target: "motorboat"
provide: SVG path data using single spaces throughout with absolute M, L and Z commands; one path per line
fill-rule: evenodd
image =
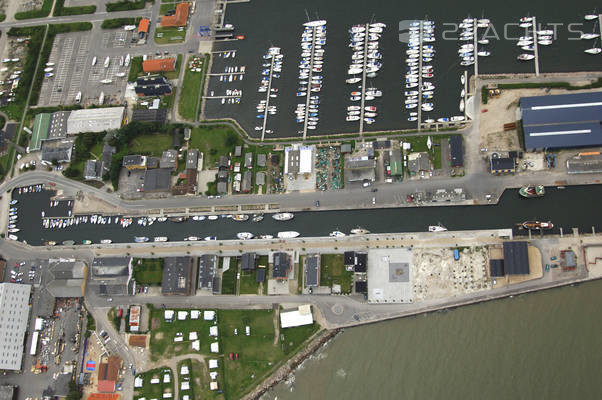
M 358 227 L 351 230 L 350 233 L 355 235 L 364 234 L 368 234 L 371 232 L 366 229 Z
M 465 104 L 464 99 L 461 99 L 459 106 L 459 108 L 460 112 L 464 112 L 465 106 Z
M 489 56 L 492 54 L 488 51 L 480 51 L 476 54 L 479 56 L 483 56 L 484 57 Z
M 584 19 L 588 21 L 594 20 L 600 17 L 597 16 L 599 15 L 593 14 L 588 14 L 584 16 Z
M 195 236 L 190 236 L 183 239 L 186 241 L 196 241 L 200 240 L 200 238 Z
M 596 33 L 583 33 L 582 35 L 581 33 L 580 39 L 584 40 L 588 40 L 598 38 L 600 35 Z
M 520 196 L 527 198 L 530 198 L 541 197 L 545 195 L 545 187 L 542 185 L 527 185 L 529 186 L 524 186 L 520 188 L 519 192 Z
M 246 221 L 249 219 L 249 215 L 245 214 L 236 214 L 232 216 L 232 218 L 234 221 L 238 221 L 241 222 Z
M 554 225 L 551 221 L 544 222 L 538 221 L 526 221 L 519 225 L 524 229 L 531 230 L 539 229 L 542 230 L 548 230 L 553 229 Z
M 481 44 L 484 45 L 489 44 L 489 40 L 487 39 L 483 39 L 476 41 L 479 43 L 477 44 Z
M 293 231 L 285 231 L 281 232 L 278 232 L 277 237 L 280 238 L 284 239 L 289 238 L 294 238 L 300 236 L 299 232 Z
M 283 212 L 284 213 L 279 213 L 272 215 L 272 218 L 278 221 L 286 221 L 290 220 L 294 218 L 294 214 L 293 213 Z
M 592 48 L 584 50 L 585 53 L 594 55 L 599 54 L 602 52 L 602 49 L 600 48 Z
M 254 236 L 255 235 L 250 232 L 239 232 L 241 233 L 237 233 L 237 238 L 241 240 L 245 240 L 252 239 Z
M 208 236 L 203 239 L 206 241 L 213 241 L 217 240 L 217 237 L 213 236 Z
M 209 220 L 214 221 L 218 219 L 219 217 L 216 215 L 211 215 L 206 218 Z
M 99 242 L 102 244 L 111 244 L 112 242 L 112 240 L 110 239 L 103 239 Z
M 361 78 L 355 77 L 356 78 L 352 78 L 346 79 L 346 83 L 350 84 L 354 84 L 357 83 L 361 81 Z
M 436 224 L 438 225 L 432 225 L 428 227 L 428 231 L 431 232 L 443 232 L 449 230 L 440 223 Z
M 450 121 L 455 122 L 464 121 L 465 119 L 465 117 L 463 116 L 452 116 L 450 119 Z
M 148 242 L 149 240 L 149 238 L 147 237 L 143 237 L 137 236 L 133 238 L 136 243 L 141 243 Z
M 551 45 L 553 43 L 552 40 L 538 40 L 538 44 L 544 46 Z
M 14 205 L 18 203 L 18 200 L 14 199 L 12 200 L 11 200 L 9 204 L 12 205 Z
M 154 237 L 154 242 L 167 242 L 168 240 L 168 238 L 164 236 L 160 236 L 158 237 Z
M 345 237 L 346 235 L 346 234 L 340 231 L 336 231 L 336 230 L 330 233 L 329 234 L 330 237 Z
M 525 22 L 531 22 L 533 21 L 533 17 L 522 17 L 521 19 L 520 17 L 520 22 L 524 23 Z
M 532 54 L 528 54 L 524 53 L 518 56 L 517 59 L 521 61 L 533 60 L 536 57 Z
M 266 235 L 261 235 L 260 234 L 259 239 L 273 239 L 273 235 L 265 234 Z

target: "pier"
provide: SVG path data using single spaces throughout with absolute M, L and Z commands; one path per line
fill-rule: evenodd
M 211 76 L 219 76 L 238 75 L 244 75 L 245 73 L 245 71 L 233 71 L 233 72 L 215 73 L 209 73 L 206 75 Z
M 464 94 L 463 98 L 464 102 L 464 112 L 463 110 L 464 117 L 464 121 L 468 121 L 466 110 L 467 110 L 468 90 L 469 86 L 468 77 L 468 73 L 465 69 L 463 72 L 464 80 L 464 86 L 463 84 Z
M 537 29 L 536 18 L 534 15 L 532 21 L 533 39 L 534 53 L 535 59 L 534 57 L 535 72 L 536 76 L 540 76 L 539 67 L 539 59 L 538 48 Z
M 263 122 L 262 127 L 261 141 L 263 142 L 264 140 L 267 123 L 268 116 L 268 112 L 270 100 L 271 90 L 273 75 L 273 71 L 275 56 L 275 54 L 272 54 L 270 65 L 270 70 L 267 90 L 266 95 L 266 101 L 265 105 Z
M 309 108 L 311 97 L 311 92 L 313 72 L 314 65 L 315 51 L 316 35 L 317 27 L 312 25 L 312 32 L 311 53 L 309 67 L 308 83 L 306 97 L 305 110 L 303 128 L 303 140 L 306 140 L 307 134 L 309 113 Z
M 422 82 L 423 60 L 423 27 L 424 29 L 423 21 L 420 21 L 419 34 L 419 57 L 418 80 L 418 95 L 417 118 L 417 130 L 420 131 L 422 130 L 422 102 L 423 96 L 422 91 L 423 87 Z
M 473 28 L 474 32 L 473 37 L 473 42 L 474 50 L 473 48 L 474 66 L 474 74 L 476 79 L 478 76 L 478 19 L 474 17 L 473 22 Z M 466 78 L 465 81 L 466 83 Z
M 365 24 L 365 30 L 366 28 L 364 40 L 363 61 L 363 67 L 361 89 L 360 114 L 360 121 L 359 132 L 363 137 L 364 123 L 365 104 L 366 80 L 366 76 L 368 47 L 369 29 L 369 24 Z

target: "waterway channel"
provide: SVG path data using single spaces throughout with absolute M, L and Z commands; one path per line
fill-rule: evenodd
M 215 236 L 219 239 L 236 239 L 236 233 L 249 231 L 256 235 L 265 234 L 275 235 L 280 231 L 294 230 L 305 236 L 326 236 L 334 230 L 347 232 L 359 226 L 375 233 L 402 232 L 425 232 L 429 225 L 440 223 L 450 230 L 469 230 L 507 228 L 515 228 L 515 233 L 526 233 L 517 229 L 515 224 L 527 220 L 553 221 L 555 228 L 549 233 L 558 233 L 560 227 L 568 234 L 574 226 L 583 232 L 599 231 L 602 227 L 599 208 L 599 200 L 602 196 L 602 185 L 568 187 L 564 189 L 547 188 L 545 197 L 536 199 L 522 199 L 515 190 L 506 190 L 498 204 L 477 206 L 438 206 L 358 210 L 299 212 L 292 220 L 284 222 L 274 221 L 268 214 L 262 222 L 237 222 L 227 218 L 220 218 L 215 221 L 195 221 L 191 218 L 179 223 L 168 221 L 144 227 L 134 222 L 127 229 L 115 224 L 100 225 L 87 223 L 60 229 L 47 229 L 42 227 L 42 211 L 47 216 L 68 216 L 68 202 L 61 202 L 58 207 L 50 207 L 51 191 L 18 194 L 18 190 L 13 191 L 12 198 L 18 200 L 18 219 L 17 226 L 21 231 L 15 234 L 32 245 L 41 245 L 48 240 L 60 243 L 65 240 L 73 240 L 80 244 L 83 239 L 98 243 L 103 239 L 111 239 L 114 243 L 133 242 L 135 236 L 146 236 L 152 238 L 158 236 L 167 236 L 170 241 L 178 241 L 190 236 Z

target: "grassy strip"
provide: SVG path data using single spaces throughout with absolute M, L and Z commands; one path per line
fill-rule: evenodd
M 136 10 L 145 8 L 146 2 L 154 3 L 154 0 L 145 0 L 129 1 L 126 0 L 122 1 L 106 4 L 106 11 L 109 12 L 125 11 L 132 10 Z
M 56 24 L 50 25 L 49 27 L 47 39 L 44 47 L 41 52 L 40 61 L 41 65 L 44 65 L 48 60 L 50 56 L 56 34 L 80 31 L 88 31 L 92 29 L 92 23 L 88 22 L 76 22 L 78 23 Z M 39 97 L 44 77 L 44 68 L 39 68 L 38 73 L 35 79 L 29 104 L 33 105 L 37 104 Z
M 201 72 L 196 72 L 192 71 L 185 65 L 186 70 L 182 84 L 182 91 L 179 99 L 178 110 L 179 114 L 184 118 L 188 120 L 196 120 L 199 91 L 201 90 L 202 79 L 206 68 L 207 57 L 206 56 L 203 62 L 203 67 Z
M 178 30 L 178 27 L 157 27 L 155 31 L 155 44 L 167 44 L 180 43 L 185 40 L 186 32 L 186 27 L 181 31 Z M 162 34 L 160 38 L 158 34 Z
M 160 285 L 162 282 L 162 276 L 163 272 L 164 260 L 160 258 L 156 259 L 133 259 L 134 269 L 134 276 L 137 283 L 142 284 L 150 284 L 148 285 L 156 284 Z
M 487 104 L 488 102 L 489 89 L 485 86 L 482 86 L 481 91 L 481 98 L 482 104 Z
M 50 12 L 52 8 L 53 0 L 44 0 L 41 8 L 28 11 L 20 12 L 15 13 L 14 17 L 16 20 L 20 20 L 38 18 L 43 18 L 49 16 Z
M 128 82 L 132 82 L 136 81 L 137 77 L 143 72 L 142 64 L 143 60 L 143 56 L 138 56 L 131 59 L 129 75 L 128 76 Z
M 64 5 L 65 0 L 56 0 L 56 2 L 53 13 L 53 16 L 67 16 L 87 14 L 92 14 L 96 12 L 96 6 L 94 5 L 66 7 Z
M 107 19 L 102 22 L 101 27 L 103 29 L 113 29 L 120 28 L 127 25 L 138 25 L 142 17 L 133 18 L 129 18 L 125 17 L 126 18 L 121 18 Z

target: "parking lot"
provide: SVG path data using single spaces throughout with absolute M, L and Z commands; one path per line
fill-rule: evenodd
M 39 285 L 40 281 L 40 271 L 48 265 L 47 260 L 41 260 L 37 261 L 11 261 L 7 262 L 3 279 L 4 282 L 20 283 L 36 285 Z
M 99 104 L 101 99 L 103 104 L 120 104 L 123 100 L 129 68 L 124 65 L 126 53 L 109 57 L 109 65 L 105 67 L 106 58 L 97 53 L 94 49 L 95 45 L 90 32 L 77 32 L 57 35 L 54 41 L 52 51 L 46 66 L 48 74 L 53 74 L 44 79 L 38 105 L 45 106 L 71 105 L 77 102 L 78 93 L 81 93 L 81 102 L 83 106 Z M 110 45 L 114 48 L 122 46 L 128 35 L 126 31 L 116 32 L 103 33 L 103 44 Z

